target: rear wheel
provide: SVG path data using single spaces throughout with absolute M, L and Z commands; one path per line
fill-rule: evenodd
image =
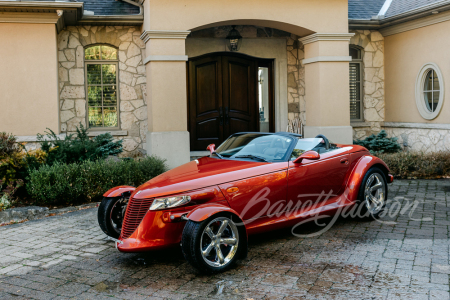
M 361 210 L 360 208 L 362 218 L 378 219 L 386 204 L 388 190 L 386 177 L 383 171 L 376 167 L 373 167 L 366 173 L 364 177 L 359 191 L 358 200 L 359 205 L 362 205 Z
M 229 216 L 221 215 L 216 215 L 202 222 L 188 221 L 183 231 L 182 240 L 182 251 L 184 256 L 190 264 L 201 271 L 208 273 L 215 273 L 222 272 L 231 268 L 238 258 L 238 254 L 241 249 L 239 231 L 236 225 Z
M 104 198 L 99 206 L 98 213 L 98 220 L 100 227 L 105 234 L 114 238 L 119 238 L 121 232 L 123 220 L 127 204 L 127 199 L 123 197 L 117 197 L 113 198 Z

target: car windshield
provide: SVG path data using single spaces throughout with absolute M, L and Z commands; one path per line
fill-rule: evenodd
M 265 162 L 265 161 L 269 162 L 284 161 L 288 159 L 293 145 L 298 143 L 299 139 L 297 137 L 286 135 L 250 133 L 244 133 L 242 134 L 235 134 L 229 138 L 217 148 L 216 152 L 220 157 L 228 159 L 241 159 Z

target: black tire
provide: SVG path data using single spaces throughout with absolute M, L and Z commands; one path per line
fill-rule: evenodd
M 245 245 L 243 241 L 242 231 L 238 229 L 232 220 L 230 215 L 222 214 L 217 214 L 202 222 L 187 221 L 182 234 L 181 248 L 185 259 L 195 268 L 204 273 L 211 274 L 223 272 L 231 268 L 242 254 L 241 252 L 244 251 Z M 230 225 L 234 225 L 238 233 L 238 237 L 234 236 L 237 240 L 237 244 L 235 249 L 227 252 L 227 248 L 225 248 L 221 258 L 225 257 L 225 262 L 228 257 L 228 254 L 233 254 L 225 264 L 221 266 L 212 266 L 213 262 L 207 263 L 206 258 L 204 258 L 201 252 L 201 243 L 209 243 L 205 240 L 210 236 L 208 234 L 204 240 L 201 238 L 206 234 L 205 230 L 208 225 L 216 235 L 217 233 L 212 227 L 211 223 L 217 219 L 224 220 L 224 219 L 228 220 L 230 226 L 225 229 L 223 238 L 227 238 L 227 235 L 235 234 Z M 225 245 L 224 247 L 230 247 L 233 249 L 233 245 Z M 211 252 L 216 251 L 216 248 L 212 248 Z M 211 239 L 210 245 L 212 245 L 212 239 Z
M 365 174 L 359 189 L 357 201 L 358 208 L 358 212 L 357 216 L 363 220 L 374 220 L 379 219 L 385 208 L 388 195 L 388 191 L 387 180 L 385 173 L 381 169 L 377 167 L 372 167 Z M 369 183 L 369 186 L 374 187 L 377 183 L 375 180 L 378 180 L 382 185 L 381 190 L 383 194 L 383 200 L 379 205 L 375 205 L 373 201 L 369 201 L 369 199 L 366 193 L 366 186 L 371 178 L 375 178 L 374 182 Z M 368 206 L 370 202 L 376 207 L 376 209 L 371 210 Z
M 113 198 L 104 198 L 101 202 L 98 209 L 98 222 L 103 232 L 109 236 L 117 239 L 120 235 L 122 222 L 116 224 L 113 219 L 113 215 L 118 218 L 117 214 L 122 214 L 122 208 L 117 205 L 119 201 L 124 199 L 121 197 L 117 197 Z

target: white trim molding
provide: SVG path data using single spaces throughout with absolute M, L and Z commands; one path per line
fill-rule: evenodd
M 305 45 L 311 43 L 313 43 L 319 41 L 350 41 L 351 37 L 352 37 L 356 34 L 354 33 L 316 33 L 299 39 L 299 41 L 303 43 Z
M 100 131 L 102 130 L 97 131 L 91 130 L 93 131 L 88 131 L 88 136 L 90 137 L 94 137 L 99 135 L 108 133 L 112 135 L 113 136 L 126 136 L 128 135 L 128 131 L 126 130 L 118 130 Z
M 417 19 L 407 22 L 383 28 L 379 30 L 382 35 L 386 37 L 392 35 L 424 27 L 436 24 L 450 20 L 450 11 L 447 11 L 431 15 L 427 17 Z
M 150 39 L 185 39 L 189 35 L 191 31 L 182 31 L 162 30 L 144 30 L 140 37 L 145 43 Z
M 424 119 L 429 120 L 435 119 L 439 114 L 442 108 L 444 99 L 444 85 L 445 87 L 443 76 L 437 64 L 433 63 L 426 63 L 421 69 L 416 79 L 415 92 L 416 105 L 420 114 Z M 424 97 L 423 93 L 425 93 L 423 89 L 425 80 L 427 74 L 429 70 L 433 70 L 436 72 L 439 82 L 440 90 L 439 97 L 439 101 L 436 109 L 433 113 L 427 108 Z
M 38 137 L 35 135 L 31 136 L 18 136 L 17 135 L 16 140 L 18 143 L 27 142 L 38 142 Z M 66 136 L 65 132 L 61 134 L 57 134 L 56 137 L 60 139 L 64 139 Z M 45 135 L 43 136 L 43 140 L 49 141 L 54 140 Z
M 44 13 L 22 12 L 0 12 L 0 23 L 25 23 L 48 24 L 56 24 L 60 17 L 56 12 L 52 13 Z
M 317 56 L 319 57 L 314 57 L 302 60 L 302 64 L 304 65 L 319 62 L 348 62 L 352 61 L 352 57 L 350 56 Z
M 145 58 L 143 64 L 144 62 L 144 65 L 150 62 L 151 61 L 171 61 L 175 62 L 180 61 L 188 61 L 188 56 L 186 55 L 150 55 Z
M 383 122 L 385 123 L 381 125 L 381 127 L 392 128 L 405 128 L 426 129 L 437 129 L 450 130 L 450 124 L 432 123 L 415 123 L 395 122 Z
M 23 1 L 25 2 L 17 1 L 0 1 L 0 7 L 9 8 L 20 8 L 25 9 L 29 8 L 42 9 L 82 9 L 85 3 L 81 2 L 75 2 L 53 1 Z

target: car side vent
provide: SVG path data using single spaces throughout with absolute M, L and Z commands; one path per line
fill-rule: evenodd
M 128 203 L 123 223 L 122 227 L 121 236 L 124 239 L 129 238 L 134 232 L 137 228 L 148 211 L 154 199 L 130 199 Z

